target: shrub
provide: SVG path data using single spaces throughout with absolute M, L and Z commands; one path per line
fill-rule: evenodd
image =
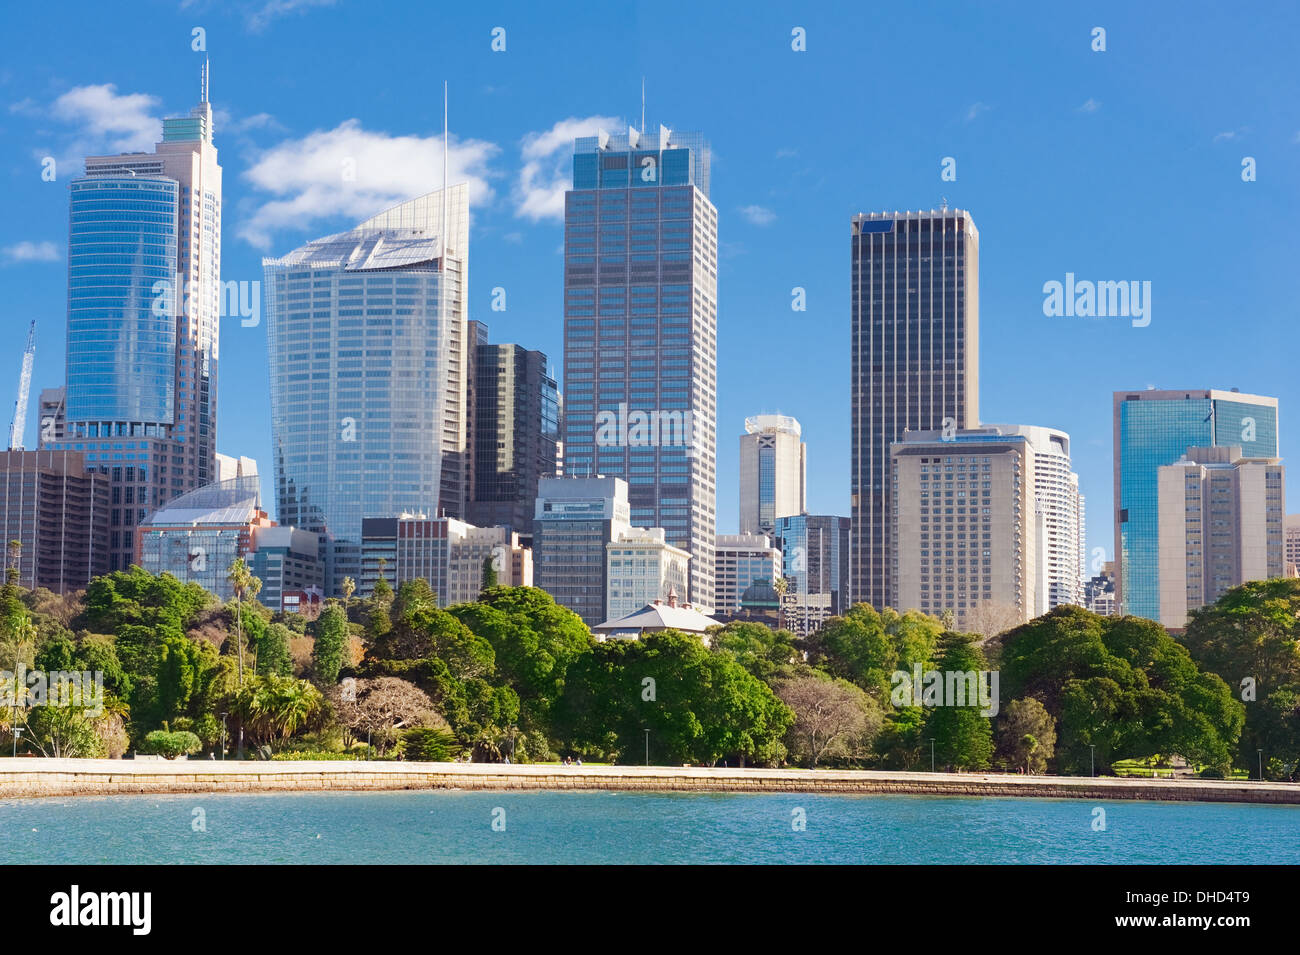
M 202 747 L 201 741 L 194 733 L 187 731 L 173 731 L 158 730 L 149 733 L 145 738 L 144 745 L 146 752 L 162 756 L 166 758 L 173 758 L 198 752 Z
M 444 762 L 452 761 L 459 753 L 461 748 L 453 734 L 448 731 L 421 727 L 405 730 L 402 735 L 405 746 L 401 756 L 405 759 L 417 761 Z

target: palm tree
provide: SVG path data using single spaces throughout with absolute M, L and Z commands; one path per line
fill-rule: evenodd
M 243 671 L 242 607 L 242 597 L 245 590 L 250 591 L 254 597 L 260 591 L 262 584 L 261 580 L 253 575 L 242 557 L 233 560 L 228 569 L 228 579 L 234 590 L 237 600 L 237 637 L 238 659 L 238 679 L 240 687 L 244 683 Z
M 341 584 L 341 589 L 343 593 L 346 606 L 350 605 L 351 598 L 356 589 L 356 584 L 352 577 L 345 576 Z
M 778 596 L 778 630 L 784 629 L 783 623 L 784 599 L 789 587 L 789 580 L 783 575 L 778 577 L 773 586 Z

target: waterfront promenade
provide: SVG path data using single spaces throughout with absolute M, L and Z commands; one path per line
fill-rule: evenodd
M 949 773 L 787 769 L 683 767 L 520 765 L 378 761 L 256 761 L 49 759 L 0 757 L 0 798 L 134 794 L 449 789 L 472 790 L 576 790 L 793 793 L 1064 798 L 1098 800 L 1138 799 L 1147 800 L 1300 804 L 1300 784 L 1251 781 L 1186 780 L 1005 775 L 996 773 Z

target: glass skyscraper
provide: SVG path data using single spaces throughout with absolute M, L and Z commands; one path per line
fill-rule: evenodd
M 162 140 L 152 152 L 86 158 L 85 175 L 71 182 L 69 243 L 66 402 L 63 425 L 41 447 L 85 452 L 87 467 L 110 476 L 109 569 L 125 569 L 133 560 L 135 529 L 149 511 L 175 496 L 214 480 L 218 322 L 220 307 L 221 170 L 217 158 L 205 66 L 200 104 L 186 117 L 164 119 Z
M 1179 461 L 1192 448 L 1239 446 L 1245 458 L 1278 458 L 1278 399 L 1221 390 L 1147 390 L 1113 393 L 1116 586 L 1120 613 L 1160 620 L 1160 594 L 1159 468 Z
M 564 473 L 571 476 L 608 475 L 627 480 L 632 525 L 665 528 L 668 542 L 691 553 L 689 602 L 713 607 L 714 577 L 716 458 L 717 213 L 709 198 L 710 151 L 700 134 L 672 132 L 661 126 L 654 132 L 605 133 L 575 141 L 573 189 L 565 194 L 565 240 Z
M 851 221 L 851 506 L 852 510 L 851 599 L 881 608 L 896 600 L 892 579 L 894 548 L 892 539 L 891 446 L 909 430 L 956 431 L 978 424 L 978 232 L 968 212 L 945 210 L 859 214 Z
M 322 534 L 327 593 L 337 594 L 344 576 L 360 580 L 362 520 L 411 514 L 464 518 L 466 474 L 466 259 L 468 243 L 467 185 L 436 192 L 405 202 L 345 232 L 311 242 L 284 257 L 264 260 L 270 359 L 272 431 L 278 522 Z

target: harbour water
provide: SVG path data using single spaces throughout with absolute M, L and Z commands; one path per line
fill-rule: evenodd
M 576 792 L 405 791 L 401 792 L 89 797 L 0 801 L 0 863 L 82 864 L 497 863 L 887 863 L 993 864 L 998 863 L 1300 864 L 1300 807 L 1237 804 L 881 796 Z

